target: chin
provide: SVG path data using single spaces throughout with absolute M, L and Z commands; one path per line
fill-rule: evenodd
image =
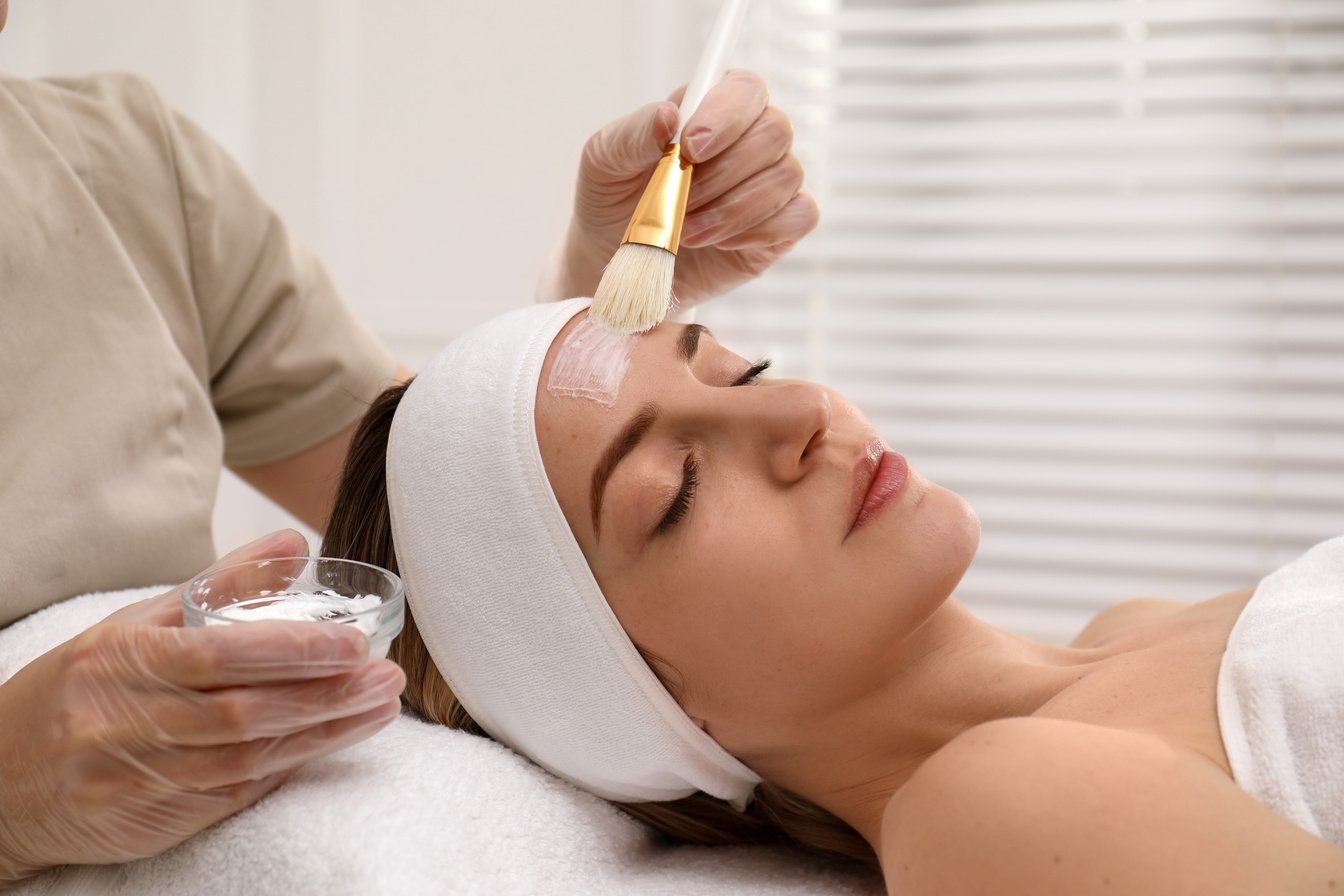
M 978 549 L 981 530 L 980 520 L 973 508 L 958 496 L 956 496 L 960 509 L 960 519 L 956 522 L 954 539 L 960 547 L 960 570 L 951 587 L 955 588 L 969 567 Z
M 940 604 L 949 598 L 966 573 L 977 551 L 980 538 L 980 521 L 978 515 L 960 495 L 930 483 L 921 501 L 915 524 L 918 542 L 914 545 L 916 556 L 910 560 L 926 583 L 926 592 Z

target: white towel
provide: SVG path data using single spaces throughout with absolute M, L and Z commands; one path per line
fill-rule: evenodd
M 1236 783 L 1286 819 L 1336 844 L 1344 845 L 1344 536 L 1317 545 L 1298 559 L 1262 580 L 1232 631 L 1220 669 L 1217 692 L 1218 716 L 1225 746 Z
M 305 767 L 268 798 L 158 857 L 116 866 L 67 867 L 35 878 L 14 891 L 32 896 L 81 893 L 119 896 L 271 894 L 323 896 L 397 894 L 664 894 L 722 894 L 874 896 L 884 891 L 877 876 L 772 849 L 669 847 L 658 845 L 645 828 L 606 803 L 563 782 L 493 742 L 404 716 L 373 738 Z M 27 662 L 120 607 L 164 588 L 76 597 L 0 629 L 0 680 L 6 679 Z

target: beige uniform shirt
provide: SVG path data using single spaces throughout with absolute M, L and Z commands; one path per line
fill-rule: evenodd
M 395 371 L 393 358 L 341 303 L 320 263 L 290 236 L 235 163 L 200 129 L 168 108 L 145 82 L 125 75 L 62 80 L 0 79 L 0 580 L 0 625 L 74 594 L 182 581 L 213 561 L 212 512 L 221 464 L 252 465 L 282 458 L 323 441 L 354 421 Z

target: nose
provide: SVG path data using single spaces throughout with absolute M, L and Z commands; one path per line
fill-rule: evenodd
M 801 479 L 812 467 L 819 447 L 824 443 L 831 429 L 832 409 L 826 390 L 814 384 L 794 381 L 776 381 L 741 391 L 751 394 L 751 407 L 740 422 L 749 438 L 756 442 L 772 476 L 781 482 L 790 483 Z

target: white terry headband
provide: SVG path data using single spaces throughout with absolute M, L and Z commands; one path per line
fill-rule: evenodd
M 387 453 L 388 498 L 397 559 L 416 624 L 437 667 L 471 716 L 492 736 L 561 777 L 603 798 L 627 802 L 664 801 L 703 791 L 744 808 L 760 778 L 711 739 L 684 712 L 645 663 L 607 603 L 569 527 L 545 473 L 536 435 L 535 399 L 543 361 L 556 334 L 590 302 L 585 298 L 514 310 L 462 335 L 440 352 L 407 388 L 393 419 Z

